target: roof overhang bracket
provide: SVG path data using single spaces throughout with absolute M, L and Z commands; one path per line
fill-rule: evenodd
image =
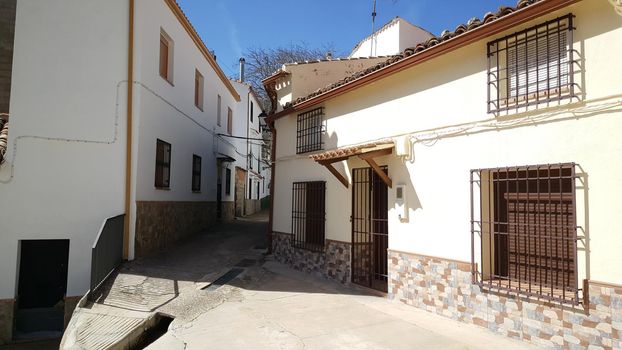
M 327 160 L 318 161 L 319 164 L 327 168 L 347 189 L 349 187 L 349 183 L 348 179 L 337 170 L 332 164 L 341 161 L 345 160 L 349 157 L 345 157 L 343 158 L 339 158 Z
M 374 160 L 373 158 L 392 154 L 392 148 L 387 148 L 389 149 L 384 149 L 363 154 L 358 155 L 358 157 L 366 162 L 380 178 L 389 188 L 392 188 L 392 180 L 380 167 Z

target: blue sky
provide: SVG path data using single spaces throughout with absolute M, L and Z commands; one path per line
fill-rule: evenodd
M 210 49 L 215 50 L 218 62 L 228 76 L 236 76 L 238 60 L 249 47 L 276 47 L 302 43 L 312 47 L 322 47 L 326 44 L 331 44 L 338 55 L 347 55 L 356 43 L 371 33 L 371 16 L 373 0 L 178 0 L 180 5 Z M 445 29 L 451 29 L 473 17 L 482 18 L 487 11 L 495 11 L 500 5 L 511 6 L 517 4 L 515 0 L 401 0 L 377 0 L 376 29 L 397 15 L 437 35 Z

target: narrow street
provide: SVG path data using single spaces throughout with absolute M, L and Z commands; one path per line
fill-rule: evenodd
M 248 218 L 221 225 L 209 232 L 192 237 L 166 252 L 125 264 L 120 270 L 96 296 L 96 302 L 86 306 L 75 315 L 65 340 L 65 348 L 103 349 L 129 342 L 132 348 L 163 349 L 371 349 L 484 349 L 493 348 L 520 349 L 529 346 L 493 334 L 477 327 L 461 324 L 366 292 L 354 286 L 347 287 L 291 269 L 264 256 L 267 214 L 261 213 Z M 141 330 L 143 323 L 155 315 L 168 318 L 160 334 L 143 334 L 128 342 L 131 334 Z

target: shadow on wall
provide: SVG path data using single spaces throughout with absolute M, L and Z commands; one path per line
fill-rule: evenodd
M 389 212 L 397 209 L 396 186 L 403 185 L 404 189 L 404 195 L 407 212 L 403 222 L 408 222 L 410 214 L 411 213 L 423 208 L 412 180 L 414 175 L 411 172 L 415 164 L 414 144 L 409 141 L 410 151 L 410 157 L 399 157 L 395 155 L 395 151 L 390 155 L 379 157 L 374 159 L 379 166 L 388 165 L 388 174 L 392 181 L 393 187 L 389 189 L 388 198 Z M 345 161 L 333 163 L 333 167 L 348 180 L 349 184 L 348 188 L 351 194 L 352 182 L 352 169 L 363 167 L 371 167 L 364 160 L 356 156 L 354 156 Z M 333 150 L 338 148 L 338 136 L 336 131 L 326 135 L 324 145 L 324 150 Z M 323 170 L 329 172 L 328 168 Z
M 591 279 L 590 268 L 590 242 L 589 219 L 589 196 L 588 173 L 579 165 L 577 165 L 576 180 L 576 194 L 577 210 L 582 203 L 584 209 L 583 213 L 574 213 L 578 217 L 583 216 L 582 224 L 577 222 L 577 255 L 583 253 L 585 262 L 585 279 L 589 280 Z M 581 257 L 579 255 L 579 262 Z

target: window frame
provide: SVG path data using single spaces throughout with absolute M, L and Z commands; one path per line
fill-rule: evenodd
M 575 163 L 561 163 L 524 166 L 516 166 L 471 170 L 471 256 L 473 281 L 486 292 L 500 292 L 563 304 L 579 305 L 583 300 L 579 296 L 579 278 L 576 192 L 578 177 Z M 476 246 L 479 246 L 479 257 L 476 257 Z
M 575 91 L 575 55 L 573 33 L 575 29 L 573 21 L 574 16 L 571 12 L 567 14 L 491 41 L 487 45 L 487 113 L 497 113 L 523 110 L 533 106 L 577 98 Z M 557 47 L 551 46 L 551 42 L 557 43 Z M 547 43 L 543 48 L 542 42 Z M 542 56 L 546 58 L 544 63 Z
M 174 85 L 174 46 L 174 42 L 162 27 L 160 30 L 159 55 L 159 76 L 172 85 Z M 166 55 L 163 55 L 163 44 L 166 46 Z M 163 56 L 166 58 L 166 65 L 162 63 Z
M 227 133 L 230 135 L 232 135 L 233 127 L 233 112 L 231 108 L 232 107 L 227 107 Z
M 231 169 L 227 168 L 226 167 L 225 176 L 225 194 L 228 196 L 232 195 L 231 194 L 231 188 L 232 174 Z
M 198 155 L 194 154 L 193 153 L 192 164 L 192 183 L 191 188 L 192 192 L 196 193 L 200 193 L 201 192 L 201 188 L 202 164 L 202 157 Z
M 319 252 L 323 251 L 325 247 L 326 211 L 326 181 L 307 181 L 303 182 L 294 182 L 292 185 L 292 247 Z M 308 207 L 315 209 L 309 212 Z
M 301 113 L 297 115 L 296 142 L 296 154 L 300 154 L 307 153 L 324 149 L 323 135 L 325 131 L 324 118 L 324 107 L 320 107 Z
M 252 100 L 250 103 L 250 122 L 253 123 L 254 121 L 254 104 Z
M 220 127 L 222 123 L 221 121 L 222 117 L 221 115 L 222 107 L 222 98 L 220 94 L 218 94 L 217 97 L 217 126 L 219 126 Z
M 201 111 L 203 111 L 204 105 L 204 78 L 203 76 L 198 69 L 195 69 L 195 79 L 194 98 L 194 102 L 196 107 Z
M 171 168 L 172 152 L 172 145 L 169 143 L 160 139 L 157 139 L 156 144 L 156 148 L 155 177 L 154 182 L 155 188 L 160 189 L 170 189 L 171 178 L 170 173 Z M 159 159 L 159 155 L 161 152 L 163 155 L 163 159 Z M 160 147 L 164 147 L 162 151 L 160 151 Z

